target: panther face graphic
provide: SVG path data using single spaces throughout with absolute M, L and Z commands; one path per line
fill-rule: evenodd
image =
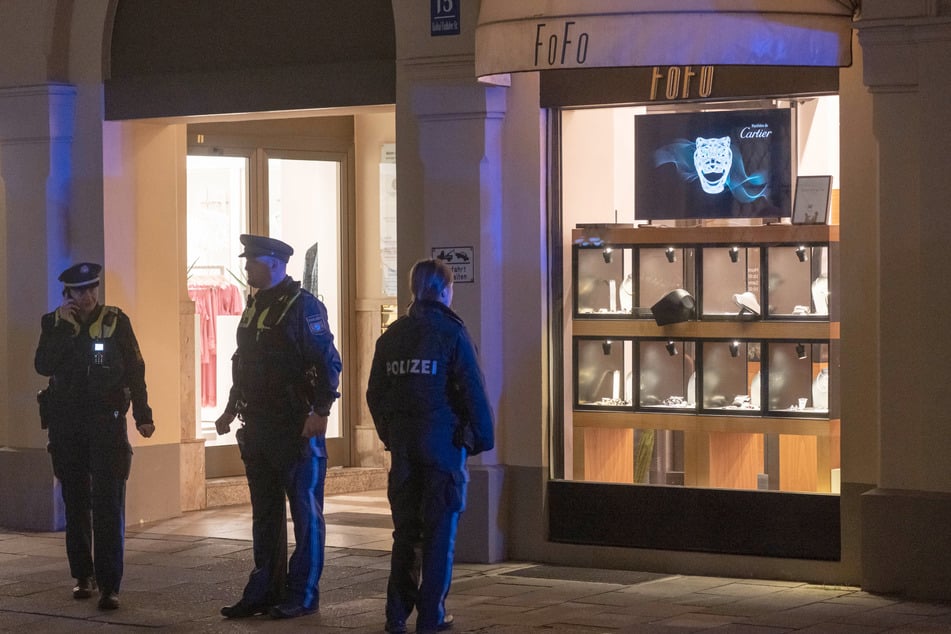
M 696 137 L 696 148 L 694 152 L 694 165 L 702 187 L 703 191 L 709 194 L 716 194 L 722 192 L 729 174 L 733 159 L 730 136 L 708 139 L 700 137 Z

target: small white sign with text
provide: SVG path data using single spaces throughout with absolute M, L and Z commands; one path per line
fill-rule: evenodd
M 442 260 L 450 266 L 453 272 L 455 283 L 474 283 L 474 251 L 473 247 L 436 247 L 432 249 L 432 258 Z

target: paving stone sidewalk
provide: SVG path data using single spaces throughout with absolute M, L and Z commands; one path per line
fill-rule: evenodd
M 570 568 L 509 561 L 500 565 L 456 565 L 448 606 L 456 620 L 455 632 L 515 633 L 678 632 L 703 631 L 774 634 L 789 632 L 856 634 L 870 632 L 951 632 L 951 604 L 914 602 L 872 595 L 851 587 L 833 587 L 791 582 L 663 575 L 637 572 Z M 389 554 L 381 550 L 328 548 L 321 588 L 321 608 L 318 614 L 280 622 L 263 616 L 231 621 L 219 617 L 218 608 L 237 599 L 251 566 L 251 543 L 245 540 L 169 535 L 145 531 L 128 533 L 121 608 L 113 612 L 97 611 L 95 599 L 73 600 L 62 533 L 25 533 L 0 530 L 0 631 L 56 633 L 94 632 L 266 632 L 359 633 L 381 632 Z

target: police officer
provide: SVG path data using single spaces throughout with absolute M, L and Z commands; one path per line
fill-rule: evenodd
M 233 384 L 226 409 L 215 425 L 219 434 L 227 433 L 236 415 L 244 422 L 237 436 L 251 494 L 254 566 L 239 602 L 220 609 L 225 618 L 241 618 L 267 613 L 276 618 L 290 618 L 312 613 L 319 607 L 318 583 L 323 567 L 325 532 L 323 497 L 327 460 L 325 435 L 330 408 L 337 397 L 341 361 L 332 339 L 326 307 L 285 272 L 293 247 L 279 240 L 257 235 L 240 235 L 249 285 L 258 291 L 249 299 L 237 330 L 237 350 L 233 358 Z M 285 496 L 288 500 L 294 526 L 295 548 L 288 565 Z
M 131 403 L 137 430 L 146 439 L 155 432 L 145 381 L 145 365 L 128 317 L 119 308 L 98 304 L 101 265 L 83 262 L 66 269 L 58 278 L 63 284 L 63 302 L 55 311 L 42 315 L 40 340 L 35 357 L 35 370 L 50 379 L 42 422 L 48 430 L 48 447 L 54 472 L 60 482 L 66 515 L 66 547 L 71 575 L 77 580 L 72 595 L 78 599 L 88 598 L 99 586 L 99 609 L 118 609 L 118 597 L 123 571 L 126 481 L 130 473 L 132 453 L 127 434 L 126 414 Z
M 492 415 L 474 345 L 460 317 L 451 310 L 453 274 L 448 265 L 440 260 L 420 260 L 411 270 L 411 288 L 414 298 L 407 314 L 391 325 L 377 341 L 366 398 L 379 437 L 392 456 L 387 490 L 395 529 L 386 606 L 386 631 L 395 634 L 406 632 L 406 619 L 417 609 L 416 632 L 434 632 L 451 628 L 453 617 L 445 612 L 445 601 L 451 582 L 455 535 L 459 517 L 464 508 L 468 475 L 465 458 L 493 448 L 494 440 Z

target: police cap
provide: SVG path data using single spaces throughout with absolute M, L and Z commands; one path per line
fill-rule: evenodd
M 83 262 L 71 266 L 61 273 L 58 279 L 67 288 L 71 288 L 84 287 L 98 285 L 100 282 L 100 273 L 102 269 L 101 265 L 87 262 Z
M 286 243 L 276 239 L 264 236 L 245 234 L 240 235 L 240 242 L 244 246 L 244 250 L 238 257 L 252 257 L 269 256 L 277 258 L 286 263 L 294 251 L 292 247 Z

